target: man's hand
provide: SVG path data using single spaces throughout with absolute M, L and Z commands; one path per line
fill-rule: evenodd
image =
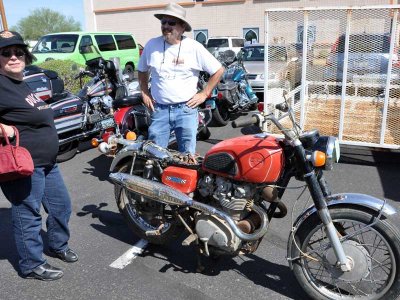
M 154 111 L 154 105 L 155 101 L 152 98 L 148 88 L 149 76 L 148 72 L 140 72 L 139 70 L 138 75 L 138 77 L 140 88 L 142 92 L 141 92 L 144 105 L 151 111 Z
M 154 111 L 154 105 L 155 101 L 151 98 L 152 97 L 144 93 L 142 93 L 143 102 L 146 107 L 151 111 Z
M 202 104 L 207 98 L 207 96 L 204 91 L 202 91 L 200 92 L 195 94 L 187 103 L 188 106 L 192 108 L 195 108 Z

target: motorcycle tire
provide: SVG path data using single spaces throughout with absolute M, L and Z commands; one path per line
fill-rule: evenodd
M 211 133 L 208 127 L 206 126 L 204 127 L 198 132 L 197 136 L 197 140 L 204 141 L 209 139 L 211 135 Z
M 371 226 L 376 219 L 377 213 L 367 209 L 363 210 L 351 208 L 340 207 L 330 209 L 331 218 L 341 238 L 344 250 L 352 265 L 352 270 L 343 273 L 336 265 L 336 257 L 327 237 L 323 226 L 317 214 L 313 214 L 302 223 L 295 234 L 295 239 L 290 250 L 292 258 L 297 258 L 293 263 L 294 274 L 300 284 L 312 299 L 397 299 L 400 294 L 400 235 L 393 225 L 383 217 Z M 348 234 L 349 238 L 345 239 Z
M 168 206 L 145 198 L 143 199 L 124 189 L 114 184 L 114 192 L 117 205 L 127 224 L 131 231 L 137 236 L 153 244 L 167 244 L 171 241 L 176 239 L 181 233 L 182 229 L 174 215 L 166 215 L 168 211 Z M 130 173 L 131 163 L 125 163 L 114 172 Z M 158 234 L 151 233 L 163 225 Z M 168 219 L 169 222 L 159 224 L 161 219 Z M 133 173 L 136 175 L 141 175 L 136 172 Z M 159 214 L 161 210 L 165 214 Z
M 59 146 L 59 151 L 57 155 L 56 161 L 59 163 L 61 163 L 69 160 L 73 158 L 77 153 L 79 145 L 79 141 L 73 141 L 66 144 Z
M 211 123 L 215 126 L 219 127 L 227 125 L 230 119 L 230 114 L 228 110 L 225 106 L 221 105 L 216 105 L 215 109 L 212 110 L 212 118 Z

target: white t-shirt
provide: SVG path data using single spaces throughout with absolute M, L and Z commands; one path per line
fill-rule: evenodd
M 197 87 L 199 72 L 204 70 L 212 76 L 221 66 L 220 62 L 202 45 L 193 39 L 184 37 L 180 44 L 171 45 L 164 41 L 164 37 L 152 38 L 145 46 L 138 65 L 138 71 L 142 72 L 146 72 L 150 71 L 151 79 L 151 93 L 154 100 L 160 104 L 171 104 L 185 102 L 191 99 L 197 92 Z

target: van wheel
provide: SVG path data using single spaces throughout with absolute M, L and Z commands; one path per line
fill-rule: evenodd
M 134 78 L 134 65 L 132 64 L 127 64 L 126 63 L 125 68 L 123 72 L 124 74 L 129 76 L 129 81 L 132 81 Z

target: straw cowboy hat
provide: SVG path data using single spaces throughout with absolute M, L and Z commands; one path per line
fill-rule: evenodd
M 186 17 L 186 12 L 184 8 L 178 4 L 174 3 L 169 3 L 162 12 L 158 14 L 154 14 L 155 17 L 161 20 L 162 19 L 164 15 L 172 16 L 177 18 L 184 22 L 186 26 L 185 27 L 185 31 L 186 31 L 190 32 L 192 29 L 189 23 L 187 22 Z

